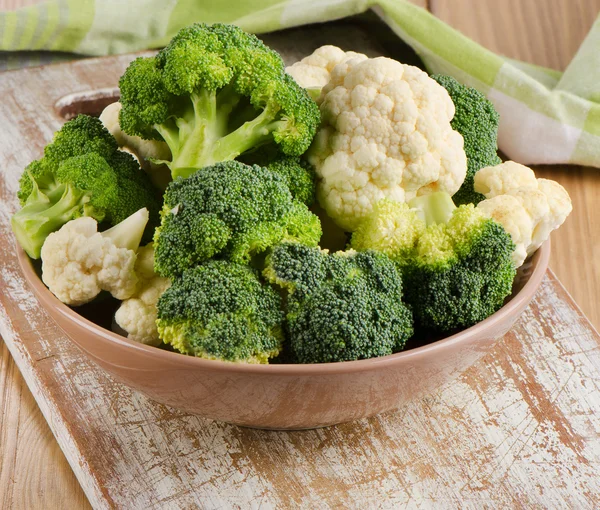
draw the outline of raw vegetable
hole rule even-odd
[[[197,23],[182,29],[156,57],[138,58],[132,62],[120,80],[121,101],[120,124],[125,133],[148,139],[164,140],[171,150],[172,158],[164,162],[170,167],[173,177],[188,176],[198,169],[222,161],[232,160],[247,151],[268,143],[275,143],[287,155],[301,155],[309,146],[319,124],[319,108],[308,95],[285,71],[281,57],[254,36],[246,33],[236,26],[220,24],[209,25]]]
[[[123,301],[115,314],[115,322],[122,330],[126,332],[129,339],[149,345],[158,346],[161,342],[156,324],[157,316],[157,303],[159,298],[170,285],[170,279],[159,276],[154,271],[154,252],[153,245],[151,243],[139,249],[135,266],[135,271],[139,280],[135,293]]]
[[[184,27],[156,57],[135,59],[120,79],[121,101],[108,106],[99,119],[82,115],[62,126],[40,160],[31,163],[21,178],[18,196],[23,208],[11,219],[17,239],[31,257],[42,257],[42,280],[61,301],[74,307],[91,301],[103,291],[121,301],[112,326],[131,340],[207,359],[241,363],[319,363],[365,359],[401,351],[416,329],[425,339],[430,332],[449,334],[483,320],[500,308],[511,291],[516,268],[563,222],[572,208],[567,192],[555,182],[537,178],[529,168],[510,162],[500,165],[496,151],[498,115],[486,97],[446,76],[432,76],[406,64],[324,46],[286,70],[280,55],[234,25],[217,24]],[[163,192],[163,209],[155,188]]]
[[[21,177],[18,195],[22,207],[11,219],[13,230],[19,243],[31,258],[38,259],[46,237],[72,219],[82,216],[89,216],[100,222],[104,221],[111,225],[117,224],[141,208],[147,208],[151,214],[147,234],[151,234],[158,221],[159,203],[148,179],[132,156],[118,150],[116,141],[97,118],[81,115],[67,123],[56,133],[53,142],[44,148],[44,158],[31,162]]]
[[[309,153],[309,161],[315,166],[318,178],[317,195],[320,204],[340,227],[350,231],[354,230],[380,199],[387,198],[402,202],[418,196],[441,190],[453,195],[463,183],[466,173],[466,159],[461,135],[452,129],[450,123],[455,111],[452,101],[444,88],[419,69],[387,58],[381,57],[359,61],[351,59],[333,69],[330,82],[325,86],[320,106],[323,122]]]
[[[218,255],[240,263],[248,263],[252,256],[261,252],[285,239],[294,239],[316,247],[321,235],[319,219],[309,211],[305,204],[294,200],[282,177],[262,167],[246,165],[236,161],[227,161],[198,171],[187,179],[177,179],[169,185],[164,196],[161,225],[155,232],[155,268],[160,275],[170,277],[179,275],[186,269]]]
[[[64,303],[74,306],[82,305],[91,301],[103,290],[110,292],[116,299],[125,299],[133,295],[138,285],[138,276],[134,269],[139,245],[149,217],[147,209],[141,209],[117,225],[103,232],[97,232],[98,222],[90,217],[82,217],[69,221],[57,231],[49,235],[41,250],[42,266],[42,279],[54,295]]]
[[[307,161],[302,158],[294,156],[288,156],[278,151],[276,147],[271,145],[240,158],[245,164],[255,164],[265,167],[275,173],[279,174],[283,179],[294,199],[304,203],[309,206],[313,204],[315,197],[315,172],[313,167]]]
[[[375,209],[367,221],[374,227],[387,225],[389,234],[385,236],[368,235],[368,229],[360,230],[353,235],[351,246],[358,249],[373,249],[380,250],[390,256],[400,267],[404,278],[405,290],[405,301],[411,305],[417,325],[422,328],[443,332],[450,332],[470,326],[486,318],[499,309],[510,292],[516,271],[512,258],[514,247],[510,236],[501,225],[471,204],[456,207],[447,193],[438,192],[413,199],[407,204],[387,202]]]
[[[387,355],[402,349],[413,331],[412,314],[403,301],[402,282],[401,277],[395,266],[386,255],[374,252],[339,252],[330,255],[325,251],[295,243],[284,243],[275,247],[267,259],[267,266],[264,273],[268,280],[287,292],[287,320],[288,338],[292,354],[298,363],[318,363],[355,360]]]
[[[246,266],[223,260],[212,260],[185,271],[182,276],[173,280],[171,287],[164,292],[158,302],[158,331],[161,339],[183,353],[203,358],[246,363],[267,363],[269,358],[275,357],[279,353],[283,339],[282,323],[283,315],[280,309],[280,296],[270,287],[260,282],[256,271]]]
[[[464,148],[467,159],[467,174],[461,187],[452,197],[455,204],[459,205],[471,203],[476,204],[485,198],[482,194],[476,192],[473,187],[475,173],[482,168],[499,164],[501,160],[497,154],[497,144],[499,116],[493,105],[485,96],[475,89],[461,84],[451,77],[442,75],[435,75],[431,77],[447,90],[455,106],[455,113],[451,123],[452,128],[462,135],[464,142]]]
[[[526,258],[537,250],[549,236],[551,232],[559,227],[566,219],[572,210],[571,200],[566,190],[555,181],[540,178],[536,179],[534,172],[529,168],[512,161],[508,161],[496,166],[483,168],[475,174],[474,183],[475,190],[487,198],[478,204],[478,209],[484,211],[502,225],[511,235],[516,247],[513,257],[516,267],[521,266]]]
[[[351,59],[364,60],[368,58],[366,55],[351,51],[346,52],[338,47],[331,45],[326,45],[318,48],[310,55],[286,68],[286,72],[291,75],[300,86],[306,89],[313,98],[318,102],[323,88],[330,80],[331,74],[333,70],[338,64],[342,64]]]

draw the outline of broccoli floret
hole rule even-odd
[[[476,204],[485,199],[483,195],[474,191],[473,181],[475,173],[480,169],[489,166],[494,166],[501,163],[501,159],[497,156],[497,144],[499,116],[492,103],[476,89],[461,84],[450,76],[436,75],[431,77],[447,90],[455,106],[455,114],[451,124],[452,128],[463,136],[464,142],[464,148],[467,158],[467,174],[462,186],[452,197],[454,202],[458,205],[471,203]]]
[[[221,260],[211,260],[203,264],[187,270],[178,278],[173,279],[170,288],[163,293],[158,302],[158,316],[157,325],[160,338],[180,352],[204,358],[236,362],[265,363],[279,353],[283,339],[282,325],[283,314],[280,308],[280,296],[269,286],[261,283],[256,272],[247,266]]]
[[[282,177],[262,167],[246,165],[236,161],[227,161],[200,170],[187,179],[180,178],[170,183],[165,193],[161,226],[155,232],[155,262],[157,272],[163,276],[172,277],[182,273],[186,269],[218,255],[236,262],[245,263],[254,255],[262,252],[284,239],[294,239],[316,247],[321,235],[319,219],[311,213],[305,205],[293,199]]]
[[[276,146],[269,145],[263,147],[256,151],[244,155],[239,159],[247,164],[255,164],[265,167],[274,172],[282,176],[292,195],[295,199],[310,206],[314,203],[316,187],[316,177],[314,167],[304,159],[296,156],[288,156],[280,152]]]
[[[139,58],[132,62],[120,80],[121,102],[120,125],[126,133],[148,139],[165,140],[172,153],[172,160],[164,162],[170,167],[173,177],[187,177],[197,169],[219,162],[237,158],[242,153],[268,143],[276,143],[282,152],[289,155],[301,155],[308,149],[320,121],[319,108],[307,94],[285,71],[281,57],[254,36],[246,33],[234,25],[197,23],[181,30],[156,57]]]
[[[11,218],[13,230],[21,246],[33,258],[39,258],[42,246],[47,236],[72,219],[82,216],[90,216],[100,222],[105,221],[111,225],[118,224],[139,209],[146,207],[150,212],[150,221],[146,231],[150,238],[158,222],[159,202],[146,175],[140,169],[134,158],[130,155],[119,151],[115,140],[97,118],[81,115],[66,124],[56,134],[52,143],[45,147],[43,158],[32,162],[25,170],[20,180],[20,187],[17,194],[23,208]]]
[[[406,302],[412,306],[416,324],[425,329],[441,332],[449,332],[472,325],[488,317],[502,306],[506,296],[510,294],[516,270],[512,261],[512,254],[515,247],[510,236],[503,227],[471,204],[463,205],[457,208],[448,194],[440,192],[412,199],[408,205],[388,203],[385,207],[375,209],[368,221],[372,224],[387,225],[388,235],[384,238],[362,234],[357,238],[353,236],[351,246],[357,249],[374,249],[383,251],[397,263],[403,274]]]
[[[403,301],[401,276],[395,265],[386,255],[372,251],[364,252],[340,252],[330,255],[325,251],[295,243],[282,243],[274,248],[267,258],[267,266],[263,273],[268,280],[287,291],[287,328],[290,347],[296,360],[301,363],[318,363],[356,360],[388,355],[401,350],[413,331],[412,314]]]

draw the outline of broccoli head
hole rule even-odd
[[[314,167],[304,159],[296,156],[288,156],[280,152],[273,145],[269,145],[247,154],[243,156],[240,160],[247,164],[254,164],[265,167],[270,170],[282,176],[293,197],[297,200],[310,206],[314,203],[316,187],[316,177]]]
[[[309,211],[306,205],[293,199],[282,177],[262,167],[246,165],[236,161],[227,161],[200,170],[187,179],[179,178],[169,184],[164,196],[161,225],[155,232],[155,263],[157,272],[163,276],[172,277],[182,273],[186,269],[218,255],[236,262],[246,263],[255,255],[285,239],[293,239],[316,247],[321,235],[319,219]]]
[[[510,236],[501,225],[471,204],[463,205],[457,208],[448,194],[439,192],[413,199],[407,204],[388,204],[384,207],[376,208],[368,219],[371,224],[388,225],[388,236],[383,240],[376,236],[367,236],[357,231],[351,240],[351,247],[358,249],[377,249],[389,255],[398,265],[403,274],[406,302],[411,305],[417,325],[425,329],[441,332],[449,332],[472,325],[488,317],[502,306],[505,298],[510,294],[516,270],[512,260],[512,254],[515,247]]]
[[[403,302],[402,283],[401,276],[395,265],[386,255],[372,251],[362,252],[338,252],[331,255],[325,251],[295,243],[282,243],[274,248],[267,258],[267,265],[263,273],[267,279],[287,292],[287,325],[288,339],[293,356],[299,363],[316,363],[357,360],[392,354],[402,349],[413,331],[412,313]]]
[[[308,95],[285,71],[281,57],[254,36],[233,25],[219,24],[209,25],[197,23],[183,29],[154,57],[137,59],[131,63],[120,80],[121,102],[120,125],[127,134],[165,141],[171,150],[172,160],[164,162],[170,167],[173,177],[187,177],[197,169],[222,161],[232,160],[247,151],[268,143],[275,143],[286,155],[300,155],[306,151],[312,140],[320,121],[320,113],[316,104]]]
[[[464,148],[467,158],[467,174],[463,185],[452,197],[455,203],[459,205],[471,203],[476,204],[485,199],[483,195],[474,191],[474,175],[479,169],[489,166],[494,166],[501,163],[501,159],[497,156],[497,143],[499,116],[492,103],[476,89],[461,84],[450,76],[436,75],[431,77],[445,88],[449,94],[455,106],[455,114],[451,124],[452,128],[463,136],[464,142]]]
[[[21,246],[33,258],[39,258],[42,246],[47,236],[72,219],[82,216],[90,216],[100,222],[105,221],[111,225],[116,225],[139,209],[146,208],[150,211],[150,220],[147,232],[151,238],[153,230],[158,222],[159,202],[149,180],[132,156],[119,150],[116,141],[97,118],[81,115],[67,123],[56,133],[53,142],[45,147],[43,158],[32,162],[25,170],[20,180],[20,187],[17,194],[22,207],[11,219],[13,230]]]
[[[249,267],[223,260],[211,260],[205,263],[185,271],[180,277],[173,279],[170,287],[161,296],[158,302],[158,316],[157,325],[160,338],[180,352],[203,358],[235,362],[264,363],[279,353],[283,338],[282,326],[283,314],[280,308],[280,296],[269,286],[261,283],[256,272]]]

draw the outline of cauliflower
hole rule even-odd
[[[368,57],[363,54],[351,51],[345,52],[338,47],[331,45],[326,45],[318,48],[310,55],[286,68],[286,72],[291,75],[300,86],[308,90],[312,97],[318,102],[321,91],[330,80],[330,74],[337,65],[352,59],[366,60]]]
[[[483,168],[476,173],[474,179],[474,190],[485,195],[486,199],[478,204],[478,208],[483,210],[503,226],[511,236],[516,247],[513,257],[516,267],[522,265],[526,257],[534,253],[549,236],[551,232],[563,223],[572,210],[571,200],[565,189],[555,181],[535,177],[534,173],[530,168],[512,161],[508,161],[495,166]]]
[[[146,140],[136,136],[130,136],[121,130],[119,122],[119,114],[121,110],[121,102],[116,102],[109,105],[104,109],[99,118],[102,123],[113,136],[116,140],[121,150],[131,153],[139,162],[141,167],[148,173],[154,185],[159,189],[164,190],[171,179],[170,170],[163,164],[156,164],[152,160],[167,160],[171,159],[171,153],[167,144],[164,142],[156,140]]]
[[[527,248],[531,243],[533,233],[532,222],[527,212],[521,203],[516,197],[509,195],[499,195],[495,197],[481,201],[476,207],[481,210],[504,227],[505,231],[510,235],[515,245],[515,249],[512,257],[516,268],[522,265],[527,256]]]
[[[454,114],[454,105],[446,90],[418,68],[381,57],[372,59],[351,58],[340,63],[332,70],[329,83],[323,88],[321,105],[322,125],[308,154],[310,162],[315,166],[319,181],[317,193],[320,204],[338,225],[346,230],[355,230],[361,220],[370,213],[375,203],[384,198],[405,202],[417,196],[442,191],[453,194],[459,189],[465,179],[467,165],[462,136],[451,128],[450,122]]]
[[[154,252],[153,245],[149,244],[139,249],[135,270],[140,280],[135,294],[122,302],[115,315],[115,323],[127,333],[129,339],[152,346],[157,346],[161,343],[156,325],[157,315],[157,303],[159,298],[170,285],[170,280],[155,274],[153,269],[154,261]]]
[[[476,182],[474,186],[478,192],[489,198],[499,195],[506,194],[508,191],[518,189],[537,189],[538,185],[535,174],[531,168],[525,166],[512,161],[508,161],[497,165],[485,167],[479,170],[476,174]]]
[[[90,217],[81,217],[68,222],[56,232],[49,234],[41,249],[42,267],[42,280],[59,300],[69,305],[76,306],[90,302],[103,290],[110,292],[116,299],[126,299],[134,293],[138,285],[138,278],[134,270],[137,255],[136,252],[149,217],[148,211],[145,207],[105,232],[97,232],[98,222]]]

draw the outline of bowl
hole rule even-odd
[[[28,256],[17,246],[18,259],[25,277],[43,307],[72,341],[92,360],[121,382],[143,393],[155,401],[212,419],[248,427],[271,429],[304,429],[321,427],[359,419],[397,408],[408,402],[434,391],[476,362],[509,330],[529,303],[540,285],[548,265],[550,246],[548,240],[518,271],[512,294],[501,309],[480,323],[451,336],[385,357],[347,362],[299,365],[263,365],[237,364],[196,358],[137,343],[101,327],[62,303],[45,287]]]

